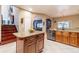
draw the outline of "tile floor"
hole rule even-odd
[[[45,45],[44,51],[42,52],[47,53],[79,53],[79,48],[74,47],[60,43],[48,40],[46,40]]]
[[[45,46],[43,52],[44,53],[79,53],[79,48],[74,47],[63,44],[56,42],[48,40],[45,40]],[[0,53],[16,53],[16,42],[12,42],[14,43],[10,43],[5,45],[0,46]]]

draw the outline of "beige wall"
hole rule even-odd
[[[34,20],[34,19],[36,16],[40,16],[42,19],[44,23],[43,27],[43,31],[46,31],[46,19],[49,18],[52,20],[52,18],[46,15],[42,14],[33,13],[32,16],[32,25]],[[33,28],[33,25],[32,26]]]
[[[18,9],[19,8],[13,7],[13,11],[14,19],[15,20],[14,23],[16,25],[17,29],[20,28],[18,27],[19,23],[18,20],[19,22],[19,14],[20,10]]]
[[[33,28],[33,22],[35,17],[38,16],[42,17],[43,23],[44,21],[43,31],[46,31],[46,23],[45,23],[47,18],[53,19],[52,18],[48,16],[43,14],[33,13],[23,10],[20,10],[19,23],[19,32],[25,32],[29,30],[31,28]],[[21,18],[25,19],[22,21],[25,23],[21,24]]]
[[[21,18],[24,18],[24,14],[23,14],[23,11],[20,10],[19,12],[19,30],[18,30],[19,32],[23,32],[24,31],[24,22],[23,22],[23,24],[21,24]],[[24,21],[24,20],[23,21]]]
[[[21,10],[20,9],[19,16],[19,32],[27,32],[31,27],[31,13],[27,11]],[[23,23],[22,25],[21,20],[23,17]]]
[[[73,29],[78,28],[79,26],[79,15],[73,15],[71,16],[67,16],[55,18],[54,19],[56,22],[56,23],[52,24],[52,28],[57,28],[57,21],[58,22],[63,21],[69,21],[70,23],[70,28]]]

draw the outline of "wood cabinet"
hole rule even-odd
[[[79,47],[79,33],[77,33],[77,47]]]
[[[18,53],[38,53],[42,51],[44,47],[44,33],[40,33],[40,34],[33,35],[28,37],[22,38],[17,38],[16,51]]]
[[[62,32],[61,31],[57,31],[56,34],[56,41],[58,42],[62,42],[62,37],[63,39],[62,35]]]
[[[36,48],[35,44],[36,45],[33,41],[32,43],[30,43],[27,45],[25,45],[24,50],[25,53],[35,53],[36,52],[35,48]]]
[[[63,37],[62,35],[63,39],[62,37],[62,42],[66,44],[69,44],[69,32],[63,32]]]
[[[79,33],[75,32],[71,32],[63,31],[57,31],[56,34],[56,41],[59,42],[73,46],[78,47],[79,47]]]
[[[36,45],[36,52],[38,53],[39,52],[43,52],[40,50],[44,48],[44,34],[42,34],[36,37],[38,38]]]
[[[44,40],[39,40],[41,41],[37,41],[36,48],[36,52],[38,53],[39,52],[43,52],[40,50],[44,48],[44,44],[43,46],[44,42]]]
[[[24,52],[27,53],[34,53],[35,51],[35,49],[36,45],[35,47],[36,43],[36,35],[35,35],[33,36],[32,36],[25,38],[24,45]]]
[[[77,46],[77,39],[78,41],[77,33],[75,32],[71,32],[70,37],[70,45],[75,46]]]
[[[42,34],[38,36],[37,35],[38,39],[36,45],[36,52],[43,52],[40,50],[44,48],[44,42],[43,38],[44,40],[44,35]]]

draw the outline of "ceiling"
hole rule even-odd
[[[32,12],[41,13],[48,15],[52,17],[56,17],[65,16],[77,14],[79,14],[79,5],[18,5],[16,6],[27,10]]]

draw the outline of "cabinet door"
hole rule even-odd
[[[69,44],[69,32],[63,32],[63,43],[68,44]]]
[[[70,45],[75,46],[77,46],[77,33],[75,32],[71,32],[70,39]]]
[[[36,49],[35,45],[37,44],[33,43],[29,43],[31,44],[25,46],[25,53],[35,53],[35,47]]]
[[[77,46],[77,37],[70,37],[70,45],[75,46]]]
[[[40,42],[38,39],[36,46],[36,51],[37,53],[42,51],[42,50],[44,47],[44,40],[40,40]]]
[[[62,32],[56,32],[56,41],[58,42],[62,42]]]
[[[68,37],[64,36],[63,37],[63,43],[68,44]]]
[[[79,34],[78,32],[77,43],[77,47],[79,47]]]

